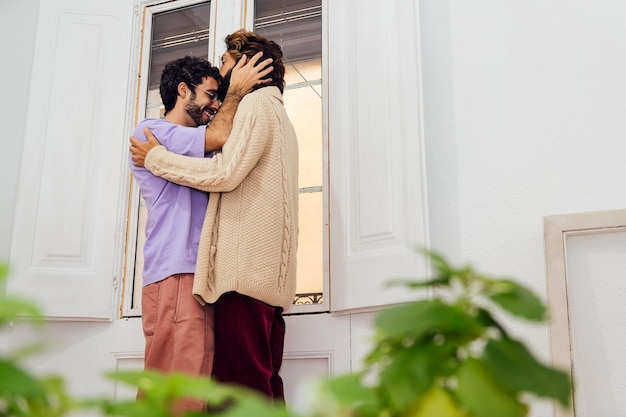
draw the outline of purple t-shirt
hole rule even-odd
[[[144,249],[143,285],[145,286],[164,279],[174,274],[194,272],[200,235],[208,201],[207,193],[172,183],[154,175],[144,168],[135,167],[130,160],[130,166],[147,206],[148,214],[145,230],[146,238]],[[169,150],[178,154],[196,157],[204,157],[204,141],[206,126],[195,128],[181,126],[162,119],[145,119],[136,127],[133,136],[143,141],[147,140],[142,129],[148,127],[162,144]]]

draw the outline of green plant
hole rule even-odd
[[[349,415],[366,417],[382,416],[513,417],[522,417],[528,415],[528,395],[555,399],[565,407],[569,405],[571,386],[568,374],[541,363],[522,343],[511,336],[494,315],[505,312],[530,321],[540,323],[546,321],[546,310],[539,298],[526,288],[509,279],[493,278],[479,273],[469,266],[454,268],[440,255],[427,251],[435,274],[434,278],[423,281],[395,281],[390,285],[403,285],[411,289],[428,288],[433,290],[435,297],[391,308],[381,312],[375,319],[376,335],[375,346],[367,358],[365,371],[330,382],[326,393],[335,397]],[[365,383],[367,375],[375,375],[376,383]]]
[[[536,295],[512,280],[495,278],[478,273],[470,266],[454,268],[439,254],[427,252],[436,276],[426,281],[395,281],[390,285],[403,285],[410,289],[432,289],[434,297],[388,308],[376,315],[374,347],[367,357],[363,371],[322,382],[309,408],[302,417],[522,417],[528,414],[528,397],[532,395],[554,399],[567,408],[570,400],[571,385],[568,375],[538,361],[523,343],[513,338],[495,315],[505,313],[537,323],[546,321],[546,308]],[[211,379],[136,371],[111,373],[108,377],[140,389],[144,396],[140,399],[123,402],[102,399],[74,402],[65,393],[61,378],[37,379],[18,366],[15,358],[0,359],[0,416],[36,417],[59,417],[67,414],[71,406],[98,409],[103,415],[121,417],[170,417],[173,404],[180,398],[196,398],[209,404],[214,414],[226,417],[296,417],[295,413],[281,405],[273,406],[262,397],[245,389],[217,384]],[[28,302],[0,297],[0,327],[22,314],[40,318],[38,310]],[[188,413],[187,417],[205,416],[208,414]],[[7,274],[4,266],[1,278]]]
[[[222,417],[291,417],[283,405],[274,406],[264,397],[259,394],[243,388],[220,384],[208,378],[196,377],[180,374],[164,374],[152,371],[124,371],[111,373],[107,376],[112,379],[140,389],[143,395],[141,399],[127,401],[115,402],[109,399],[102,399],[83,403],[84,407],[95,407],[101,410],[105,416],[126,417],[169,417],[175,415],[173,411],[175,403],[182,398],[194,398],[209,404],[212,410],[208,415],[218,415]],[[207,413],[193,412],[187,412],[184,417],[206,417]]]
[[[72,401],[66,391],[63,379],[58,376],[37,377],[20,366],[20,360],[37,350],[37,345],[23,347],[5,357],[0,357],[0,417],[60,417],[66,415],[72,406]],[[40,311],[34,304],[20,298],[0,296],[0,328],[3,328],[13,321],[27,316],[34,325],[41,325],[43,321]],[[0,264],[0,289],[3,288],[8,272],[7,264]]]

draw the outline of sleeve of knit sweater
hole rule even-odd
[[[270,136],[270,128],[273,112],[270,102],[262,95],[254,96],[249,94],[241,102],[233,123],[233,128],[230,136],[222,151],[211,158],[198,158],[179,155],[169,151],[164,146],[158,146],[152,149],[146,156],[145,167],[155,175],[159,176],[171,182],[209,192],[229,192],[236,188],[257,163],[264,151]]]

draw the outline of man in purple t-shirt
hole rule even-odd
[[[199,240],[209,196],[204,192],[172,183],[155,176],[145,169],[135,167],[131,160],[130,166],[144,198],[148,211],[145,233],[142,303],[142,324],[146,341],[144,365],[146,369],[154,369],[166,372],[182,372],[193,375],[211,375],[214,349],[212,305],[201,306],[191,294]],[[136,138],[145,141],[144,128],[150,128],[170,150],[187,156],[202,157],[212,151],[219,150],[228,137],[238,103],[271,69],[269,59],[256,65],[260,55],[245,64],[245,60],[239,61],[236,85],[229,89],[220,112],[216,113],[221,104],[217,98],[220,77],[218,69],[205,60],[188,56],[168,63],[163,70],[159,91],[166,111],[164,119],[147,119],[139,123],[133,134]],[[176,405],[176,414],[192,410],[202,410],[204,406],[199,400],[185,400]]]

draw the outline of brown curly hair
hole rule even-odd
[[[272,81],[262,86],[277,86],[282,94],[285,86],[284,76],[285,74],[285,66],[283,60],[283,55],[281,47],[277,43],[254,33],[241,29],[225,37],[227,51],[238,61],[244,53],[249,59],[259,52],[263,52],[263,56],[259,62],[267,58],[272,58],[273,71],[264,78],[272,78]]]

